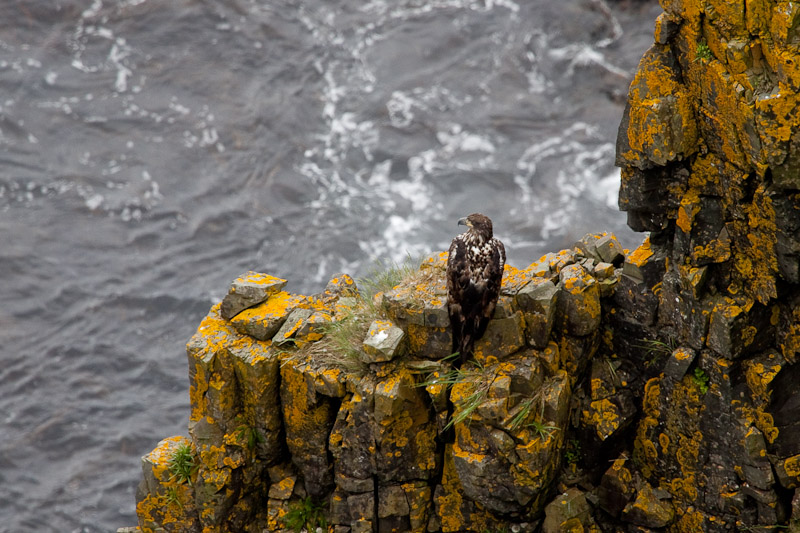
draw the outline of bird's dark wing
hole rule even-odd
[[[480,338],[484,333],[488,324],[494,313],[499,295],[504,270],[505,258],[505,251],[502,242],[496,239],[492,239],[491,255],[485,266],[480,278],[479,291],[476,295],[480,302],[475,309],[474,332],[475,339]]]
[[[468,261],[466,245],[461,238],[457,237],[452,241],[449,251],[446,274],[447,278],[448,305],[459,305],[462,300],[462,296],[469,286],[470,280],[470,271]]]
[[[482,296],[482,300],[483,317],[490,320],[494,311],[501,287],[506,257],[503,242],[493,238],[491,242],[492,244],[492,255],[486,266],[482,277],[486,280],[486,288]]]
[[[447,282],[448,309],[453,335],[453,351],[460,351],[466,319],[466,314],[469,304],[465,299],[470,288],[470,271],[466,245],[460,236],[453,239],[449,251],[446,274]]]

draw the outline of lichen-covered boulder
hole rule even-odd
[[[637,73],[630,87],[628,103],[620,125],[617,149],[617,163],[621,166],[633,166],[643,170],[656,165],[663,166],[678,159],[689,156],[696,150],[697,129],[691,95],[681,84],[681,69],[668,46],[655,44],[641,58]]]
[[[586,498],[585,493],[576,488],[570,488],[547,505],[545,512],[545,518],[542,525],[542,533],[567,533],[575,531],[592,532],[601,532],[592,515],[592,510]]]
[[[351,393],[345,398],[330,437],[331,449],[335,462],[337,484],[348,482],[362,488],[372,487],[373,476],[383,483],[392,480],[402,482],[431,478],[436,465],[434,456],[436,429],[425,400],[426,392],[419,387],[409,371],[401,371],[385,379],[363,378],[351,384]],[[365,480],[364,483],[343,480],[343,476],[352,480]]]
[[[470,499],[495,512],[523,514],[541,508],[546,491],[559,469],[569,406],[570,390],[567,376],[562,372],[545,381],[541,367],[533,369],[527,359],[511,359],[469,374],[452,389],[451,398],[455,408],[455,424],[456,438],[453,448],[453,462],[463,491]]]
[[[266,274],[249,271],[232,282],[229,292],[223,299],[221,306],[220,314],[224,319],[229,320],[243,310],[254,306],[264,301],[274,294],[282,290],[288,281]]]
[[[406,332],[409,351],[419,357],[430,359],[440,359],[452,354],[452,332],[450,328],[445,277],[445,271],[447,254],[443,252],[429,257],[424,260],[418,274],[410,277],[389,291],[381,295],[381,306],[388,318]]]
[[[436,443],[437,430],[426,403],[424,390],[418,387],[411,373],[403,371],[382,381],[367,377],[351,382],[350,392],[343,401],[329,439],[330,450],[334,460],[335,480],[338,491],[343,495],[347,494],[347,507],[342,507],[337,516],[337,523],[355,528],[362,527],[361,520],[376,521],[381,530],[424,531],[430,510],[430,490],[426,480],[432,479],[437,468]],[[380,492],[377,518],[373,515],[375,490]]]
[[[139,518],[139,526],[142,531],[151,531],[158,530],[183,533],[198,531],[198,518],[192,488],[193,479],[178,479],[170,468],[171,463],[181,447],[190,448],[192,443],[184,437],[177,436],[162,440],[155,449],[142,458],[143,477],[137,492],[137,514]]]
[[[243,335],[247,335],[259,340],[270,340],[283,325],[291,312],[298,308],[308,304],[304,296],[293,295],[283,290],[272,295],[264,302],[254,307],[245,310],[239,313],[231,320],[231,324]]]
[[[668,526],[674,519],[675,513],[669,501],[670,495],[665,491],[659,491],[661,494],[661,499],[657,493],[649,484],[645,483],[641,489],[637,492],[634,500],[627,505],[622,512],[622,519],[637,525],[649,528],[662,528]]]
[[[462,486],[454,465],[452,444],[445,444],[443,471],[440,484],[436,486],[433,497],[434,507],[434,513],[428,525],[428,531],[440,531],[444,533],[452,533],[464,531],[489,531],[504,527],[504,522],[494,516],[479,504],[467,497]],[[520,531],[526,530],[520,527]]]
[[[602,358],[593,360],[589,378],[590,395],[581,404],[581,425],[585,427],[592,432],[598,443],[603,443],[611,439],[621,436],[626,428],[633,422],[637,411],[634,397],[627,385],[628,373],[622,366],[622,361]]]
[[[623,262],[625,254],[622,246],[617,239],[615,235],[607,233],[601,233],[599,234],[588,234],[575,243],[575,247],[580,250],[584,257],[592,259],[595,263],[604,263],[614,265],[618,265]]]
[[[596,279],[579,264],[571,264],[561,269],[559,287],[561,291],[558,300],[558,306],[559,314],[569,334],[576,336],[586,336],[597,330],[601,320],[600,292]]]
[[[558,292],[558,287],[549,280],[542,278],[538,278],[530,281],[516,293],[516,302],[523,314],[523,319],[526,326],[526,336],[529,344],[537,348],[543,348],[548,344],[553,326],[556,313]]]
[[[380,320],[376,320],[372,322],[362,345],[365,357],[365,362],[369,363],[390,361],[404,353],[406,336],[405,332],[390,321]]]
[[[383,295],[382,305],[390,318],[401,324],[411,324],[432,328],[447,327],[449,323],[449,316],[447,308],[447,295],[445,279],[441,270],[435,267],[429,267],[424,274],[407,280]]]
[[[280,387],[280,394],[285,434],[285,443],[294,464],[303,477],[306,490],[314,497],[318,498],[329,492],[333,485],[333,466],[329,458],[328,438],[337,416],[339,399],[324,395],[320,389],[325,371],[317,369],[306,359],[284,359],[280,369],[281,382]]]
[[[495,312],[495,318],[489,321],[483,336],[475,342],[473,356],[480,364],[489,364],[498,360],[503,360],[512,354],[518,351],[526,345],[524,317],[521,311],[513,311],[507,316],[498,319]]]

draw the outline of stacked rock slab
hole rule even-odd
[[[507,265],[499,304],[485,336],[476,344],[476,360],[454,369],[445,294],[445,253],[435,254],[397,285],[375,296],[360,295],[351,277],[338,274],[320,295],[304,296],[283,292],[285,281],[251,271],[234,282],[228,297],[212,308],[187,346],[191,389],[190,439],[171,437],[143,459],[144,478],[136,498],[142,531],[274,531],[288,528],[305,510],[320,509],[327,529],[335,531],[477,531],[514,526],[519,531],[535,531],[562,470],[575,387],[601,345],[601,301],[607,301],[622,272],[623,255],[616,239],[607,235],[588,236],[575,249],[545,256],[522,271]],[[178,445],[191,446],[192,474],[185,479],[176,476],[172,466]],[[617,426],[625,427],[628,412],[625,408]],[[248,300],[242,305],[242,286],[248,287]],[[606,427],[609,441],[620,437]]]
[[[726,531],[756,527],[785,527],[799,520],[794,469],[800,450],[798,429],[797,371],[800,265],[800,24],[800,6],[795,2],[764,0],[661,0],[664,11],[656,23],[655,44],[644,54],[631,87],[617,142],[617,162],[622,168],[620,203],[632,228],[650,232],[649,241],[629,258],[631,266],[617,288],[612,325],[617,356],[646,369],[641,386],[642,411],[636,423],[634,445],[625,449],[603,477],[601,505],[609,514],[645,527],[679,531]],[[634,490],[619,490],[623,483],[632,484]]]

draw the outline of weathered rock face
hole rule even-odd
[[[339,533],[377,531],[763,531],[800,524],[800,371],[796,364],[800,346],[800,8],[794,2],[770,0],[663,0],[652,47],[642,58],[619,130],[617,160],[622,169],[620,203],[633,229],[651,232],[638,249],[624,252],[612,235],[588,235],[569,250],[548,254],[522,270],[506,266],[500,300],[484,337],[476,343],[474,360],[454,368],[444,280],[445,253],[435,254],[401,282],[374,295],[359,294],[352,279],[338,274],[320,295],[302,296],[283,291],[285,281],[250,272],[235,281],[222,305],[213,308],[187,346],[191,386],[190,438],[167,438],[143,460],[144,477],[137,495],[140,529],[150,531],[256,531],[322,527]]]
[[[786,525],[793,517],[792,496],[795,485],[784,473],[793,468],[798,439],[793,423],[799,415],[794,374],[798,310],[798,218],[800,175],[796,156],[800,121],[798,24],[800,11],[794,3],[754,0],[731,2],[661,1],[665,12],[657,21],[655,45],[642,58],[618,136],[618,164],[623,167],[620,203],[634,229],[651,231],[648,243],[632,254],[636,268],[617,288],[612,326],[617,357],[646,367],[641,384],[642,410],[636,422],[634,443],[621,452],[619,461],[604,476],[602,505],[611,515],[644,527],[658,527],[678,531],[727,531],[744,527]],[[627,493],[620,488],[625,477],[636,489]],[[621,335],[641,339],[639,348]]]
[[[359,295],[351,279],[340,274],[322,295],[308,297],[284,292],[281,279],[241,306],[241,282],[230,289],[240,310],[225,320],[215,305],[188,345],[192,407],[191,422],[192,478],[181,480],[172,473],[170,448],[163,444],[142,462],[146,474],[139,493],[140,528],[147,530],[261,531],[287,527],[308,502],[323,508],[327,522],[338,531],[462,531],[513,524],[532,532],[558,480],[567,447],[573,391],[601,346],[601,301],[611,295],[622,272],[622,250],[611,235],[586,236],[581,248],[547,256],[523,270],[506,267],[500,302],[484,337],[476,344],[475,361],[453,368],[444,283],[445,254],[435,254],[399,284],[375,296]],[[618,427],[630,426],[634,410],[622,408],[617,412]],[[622,434],[609,429],[603,440],[618,441]],[[275,280],[269,276],[249,273],[241,279]],[[616,398],[610,384],[606,399]]]

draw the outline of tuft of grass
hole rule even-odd
[[[654,367],[660,360],[669,356],[675,349],[674,342],[670,339],[669,343],[664,342],[657,339],[646,339],[641,342],[633,345],[645,350],[648,358],[645,362],[645,367],[650,368]]]
[[[520,408],[518,412],[513,416],[509,424],[509,428],[513,431],[521,427],[524,421],[527,420],[530,415],[531,411],[533,407],[534,399],[530,398],[525,400],[520,404]]]
[[[185,483],[192,484],[191,478],[198,465],[195,465],[193,452],[190,444],[182,443],[174,452],[168,463],[168,469],[172,475],[171,477],[179,483]]]
[[[173,487],[168,488],[165,496],[167,504],[171,505],[183,510],[183,505],[179,498],[178,491],[177,487],[173,486]]]
[[[325,516],[325,510],[323,506],[315,503],[310,496],[304,499],[294,503],[283,518],[285,527],[298,533],[305,530],[311,533],[315,532],[319,528],[327,532],[327,520]]]
[[[382,317],[382,311],[376,296],[393,288],[401,283],[416,279],[420,274],[419,261],[413,261],[410,255],[402,264],[377,261],[368,277],[357,279],[357,284],[360,288],[355,297],[355,304],[339,319],[321,327],[322,338],[318,341],[308,344],[285,359],[284,362],[310,358],[326,366],[341,369],[351,374],[362,376],[369,372],[369,365],[362,361],[362,343],[373,320]]]
[[[696,56],[694,61],[706,61],[711,60],[713,56],[710,48],[705,40],[701,40],[697,45],[696,52]]]
[[[412,258],[409,253],[403,262],[399,264],[393,261],[388,261],[376,260],[367,277],[357,279],[357,284],[365,293],[365,299],[372,300],[375,295],[383,292],[387,292],[400,284],[404,281],[416,275],[419,271],[420,260]]]
[[[284,359],[284,364],[289,361],[310,359],[319,362],[325,366],[342,369],[348,373],[358,376],[366,375],[369,371],[369,366],[361,358],[363,340],[371,323],[375,317],[365,306],[363,300],[359,299],[356,306],[350,310],[338,320],[321,327],[322,338],[318,341],[308,344],[290,356]]]
[[[542,441],[546,440],[553,432],[559,429],[557,426],[546,425],[539,421],[533,421],[527,426],[534,430]]]
[[[514,431],[521,427],[531,428],[538,436],[543,441],[555,431],[559,429],[557,426],[547,425],[541,420],[544,415],[544,399],[540,392],[532,397],[526,399],[520,403],[517,413],[512,418],[509,424],[509,429]],[[538,404],[539,410],[538,417],[531,422],[525,423],[530,417],[533,409],[536,404]]]
[[[266,442],[265,438],[257,428],[246,424],[242,424],[235,429],[238,441],[244,441],[248,450],[254,450],[258,444]]]
[[[523,426],[528,427],[533,423],[524,424],[531,416],[534,407],[538,404],[538,418],[541,419],[544,412],[544,399],[540,391],[533,396],[522,401],[517,407],[517,411],[509,423],[509,429],[514,431]]]
[[[692,380],[699,388],[702,394],[706,394],[709,389],[709,377],[700,367],[696,367],[691,375]]]
[[[463,366],[459,368],[454,368],[449,371],[420,383],[416,386],[425,387],[432,385],[445,385],[450,387],[458,383],[467,382],[471,390],[465,400],[459,403],[455,409],[444,429],[446,430],[469,419],[476,409],[486,400],[490,387],[496,376],[489,376],[490,369],[485,368],[474,360],[467,363],[471,366]],[[456,354],[447,357],[458,356]]]

